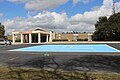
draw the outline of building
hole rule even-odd
[[[63,41],[61,40],[72,41],[92,41],[92,34],[91,33],[87,34],[89,33],[57,33],[50,31],[40,28],[36,28],[35,30],[26,31],[22,31],[12,32],[12,40],[13,44],[16,43],[22,43],[20,44],[27,43],[31,43],[29,44],[33,43],[37,43],[48,42],[52,42],[53,40],[53,39],[57,41]]]
[[[59,39],[63,39],[64,40],[65,39],[69,41],[92,41],[92,33],[63,33],[61,34],[62,33],[54,35],[57,36],[54,38]]]
[[[55,37],[55,33],[51,31],[46,30],[41,28],[36,28],[35,30],[25,31],[12,32],[12,40],[13,44],[17,42],[24,43],[35,43],[48,42],[52,42],[52,39],[56,38]]]
[[[8,40],[12,41],[12,35],[7,35],[9,36],[6,36]]]

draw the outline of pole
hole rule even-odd
[[[115,0],[113,0],[113,13],[114,15],[116,11],[115,10]]]

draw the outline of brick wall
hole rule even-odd
[[[56,39],[68,39],[68,41],[74,41],[74,34],[70,33],[72,34],[56,34]],[[78,35],[78,39],[87,39],[88,37],[87,33],[79,33]]]

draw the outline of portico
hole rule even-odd
[[[36,28],[38,29],[28,31],[24,31],[12,32],[13,45],[15,42],[16,44],[17,39],[18,41],[18,38],[21,44],[26,43],[30,43],[28,44],[35,43],[48,42],[49,42],[53,41],[51,40],[54,39],[54,35],[55,36],[53,32],[49,31],[46,30],[41,28]]]

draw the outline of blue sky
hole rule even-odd
[[[78,13],[83,13],[87,11],[90,11],[94,6],[98,6],[102,5],[102,0],[95,0],[89,3],[87,3],[85,4],[80,2],[74,5],[73,4],[72,0],[70,0],[65,4],[60,6],[55,9],[54,10],[54,11],[59,12],[65,11],[68,15],[68,16],[72,16]]]
[[[6,33],[9,34],[14,31],[21,31],[34,29],[37,27],[39,27],[52,30],[53,31],[60,32],[67,31],[71,31],[88,32],[93,32],[95,31],[95,27],[94,25],[97,21],[99,17],[103,16],[107,16],[108,18],[111,14],[112,16],[113,9],[112,11],[113,5],[113,0],[2,0],[2,1],[0,0],[0,23],[1,21],[4,26],[5,24]],[[116,12],[120,12],[120,0],[115,0],[115,8]]]
[[[69,17],[74,15],[78,13],[85,13],[83,12],[89,11],[95,6],[101,6],[102,4],[102,0],[94,0],[89,3],[85,3],[87,4],[80,2],[79,2],[75,4],[74,5],[72,0],[69,0],[69,1],[64,4],[63,4],[52,9],[48,9],[48,11],[51,11],[59,13],[64,12],[66,12]],[[15,3],[7,1],[1,1],[0,4],[0,13],[3,13],[5,18],[7,18],[12,19],[18,16],[25,17],[26,17],[26,16],[28,12],[29,11],[24,8],[25,3]],[[38,11],[36,12],[40,12],[42,11]]]
[[[56,13],[66,12],[69,17],[74,15],[78,13],[82,13],[81,14],[87,11],[89,11],[95,6],[101,6],[103,1],[104,0],[92,0],[91,2],[84,4],[86,3],[79,2],[75,4],[74,5],[72,0],[68,0],[65,4],[60,5],[52,9],[48,9],[48,11],[58,12]],[[5,18],[13,19],[14,18],[18,16],[25,17],[26,17],[29,10],[26,10],[24,7],[25,3],[15,3],[8,1],[4,0],[0,2],[0,13],[3,13]],[[120,0],[115,0],[115,2],[117,2]],[[41,12],[42,10],[41,11],[37,11],[37,12]]]
[[[24,4],[17,4],[6,1],[2,1],[4,2],[0,2],[0,13],[3,13],[5,18],[9,18],[10,19],[14,18],[18,16],[25,17],[28,11],[24,9]]]

